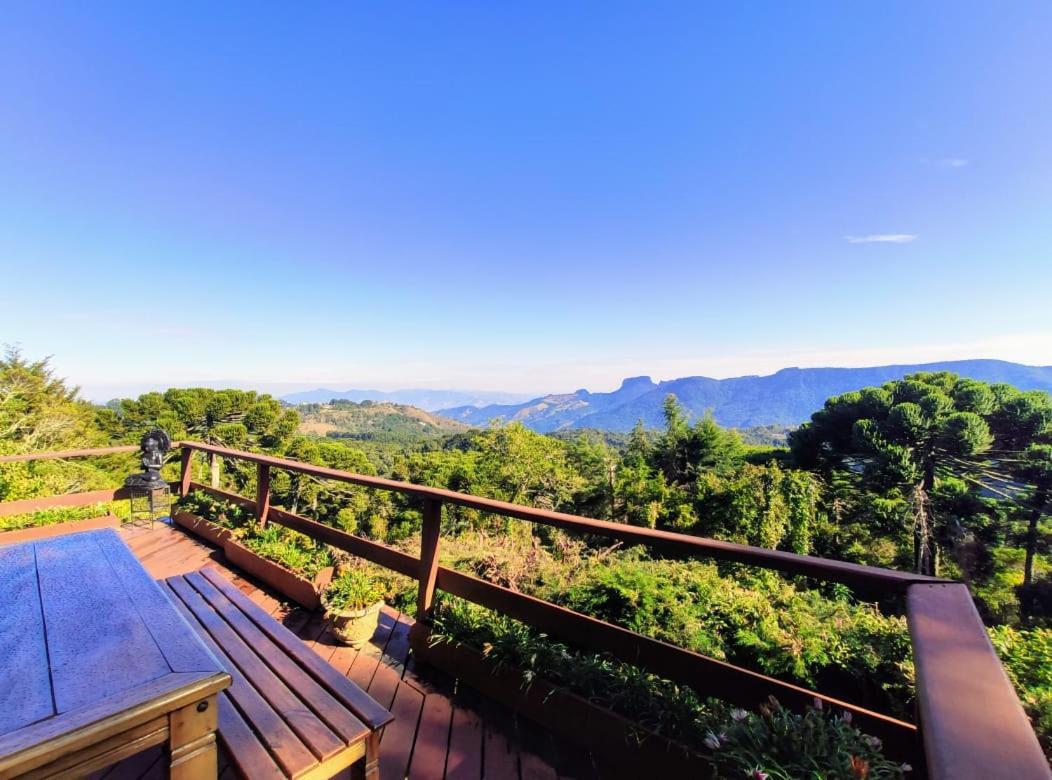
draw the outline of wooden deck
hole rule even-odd
[[[211,547],[175,527],[158,523],[151,527],[125,527],[119,532],[155,580],[197,570],[209,564],[218,568],[245,593],[291,629],[325,659],[394,713],[396,719],[385,731],[381,744],[381,780],[483,780],[556,780],[562,778],[597,779],[618,774],[607,770],[600,772],[595,759],[581,749],[563,742],[515,713],[466,689],[458,690],[453,681],[433,669],[416,667],[409,649],[408,632],[413,619],[390,608],[384,609],[379,628],[370,643],[360,651],[333,642],[324,618],[285,603],[226,563],[221,550]],[[159,749],[140,754],[94,776],[99,780],[126,780],[165,777],[165,764]],[[237,777],[221,756],[220,763],[222,778]]]

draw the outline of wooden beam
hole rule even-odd
[[[429,617],[432,610],[438,567],[438,553],[440,544],[442,503],[432,498],[424,501],[417,611],[417,619],[423,621]]]
[[[270,469],[268,465],[263,463],[257,463],[257,470],[256,516],[260,527],[266,524],[268,515],[270,510]]]
[[[111,447],[60,451],[14,455],[0,456],[0,463],[22,462],[71,458],[100,456],[114,454],[136,452],[141,448],[137,445],[124,445]]]
[[[989,779],[1052,778],[1046,758],[991,643],[965,584],[912,585],[907,592],[907,613],[916,670],[917,703],[929,777],[934,780],[969,777]]]
[[[189,494],[193,475],[192,460],[193,450],[185,447],[181,451],[181,461],[180,496],[185,497]]]

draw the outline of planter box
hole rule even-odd
[[[551,731],[602,756],[626,775],[643,776],[708,778],[712,776],[712,768],[700,755],[572,692],[541,679],[535,679],[527,688],[520,670],[499,666],[473,647],[445,642],[429,647],[427,626],[416,622],[410,632],[410,641],[415,659],[441,669],[463,681],[483,694],[512,708]]]
[[[327,567],[319,572],[313,581],[307,580],[278,564],[262,557],[238,542],[231,535],[223,544],[224,554],[229,562],[309,610],[316,610],[321,607],[320,594],[334,575],[332,567]]]
[[[183,511],[177,511],[172,515],[172,519],[175,523],[199,537],[218,547],[223,547],[231,535],[229,530],[212,522],[193,514]]]
[[[15,530],[0,532],[0,545],[12,544],[65,535],[80,532],[108,528],[119,528],[121,524],[120,519],[112,515],[107,515],[102,517],[31,527]]]

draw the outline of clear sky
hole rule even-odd
[[[5,4],[0,32],[0,343],[18,343],[31,357],[52,354],[58,371],[87,388],[232,380],[351,386],[465,387],[527,391],[610,390],[623,376],[766,373],[787,365],[862,365],[977,356],[1052,364],[1052,3],[941,3],[248,3]]]

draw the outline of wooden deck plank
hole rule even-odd
[[[479,780],[482,776],[483,728],[482,721],[477,712],[469,706],[468,697],[461,692],[454,699],[454,707],[447,759],[446,774],[447,780]]]
[[[379,768],[381,780],[405,780],[424,697],[409,685],[399,685],[392,709],[395,719],[382,733]]]
[[[446,757],[448,752],[450,729],[453,712],[452,704],[446,696],[436,693],[425,697],[408,774],[409,780],[442,780],[445,775]]]

